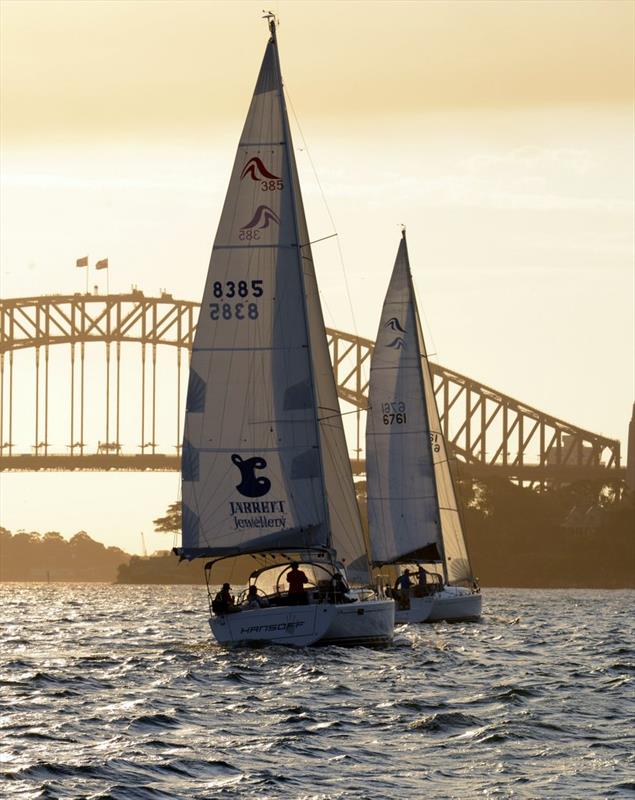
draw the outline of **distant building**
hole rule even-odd
[[[634,402],[632,414],[629,426],[627,452],[626,476],[625,481],[626,485],[631,492],[635,492],[635,404]]]
[[[593,463],[593,447],[588,444],[582,443],[582,448],[580,449],[575,437],[568,435],[562,435],[560,454],[561,463],[565,463],[569,466],[581,466]],[[558,465],[558,448],[554,445],[550,450],[547,456],[546,463],[549,465]]]

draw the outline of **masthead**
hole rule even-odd
[[[268,20],[269,28],[273,39],[275,40],[276,28],[276,17],[274,13],[270,11],[263,10],[263,18]]]

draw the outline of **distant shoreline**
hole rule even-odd
[[[182,582],[178,583],[157,581],[139,582],[125,582],[117,581],[70,579],[71,578],[57,579],[52,578],[48,581],[40,579],[0,579],[0,584],[29,584],[38,585],[65,584],[88,585],[95,584],[111,586],[196,586],[205,587],[204,581],[196,582]],[[582,591],[588,590],[597,591],[635,591],[635,579],[630,585],[592,585],[594,586],[574,584],[566,585],[480,585],[483,590],[494,589],[525,590],[533,589],[565,591],[569,590]]]

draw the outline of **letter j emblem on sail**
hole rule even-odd
[[[255,469],[266,469],[267,463],[263,457],[254,457],[243,460],[241,456],[237,454],[232,454],[231,459],[234,464],[239,468],[241,475],[241,482],[235,487],[243,496],[254,498],[263,496],[268,493],[271,487],[271,483],[269,479],[263,476],[255,477]]]

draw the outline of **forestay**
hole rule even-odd
[[[371,362],[367,424],[367,454],[368,508],[372,558],[373,563],[446,561],[449,582],[467,581],[471,575],[446,449],[433,390],[433,385],[412,282],[404,233],[398,252],[385,301]]]
[[[360,580],[368,575],[363,539],[315,277],[282,88],[274,25],[272,30],[236,156],[212,253],[192,355],[187,402],[182,462],[183,538],[181,554],[188,558],[206,555],[237,554],[272,549],[334,546]]]

